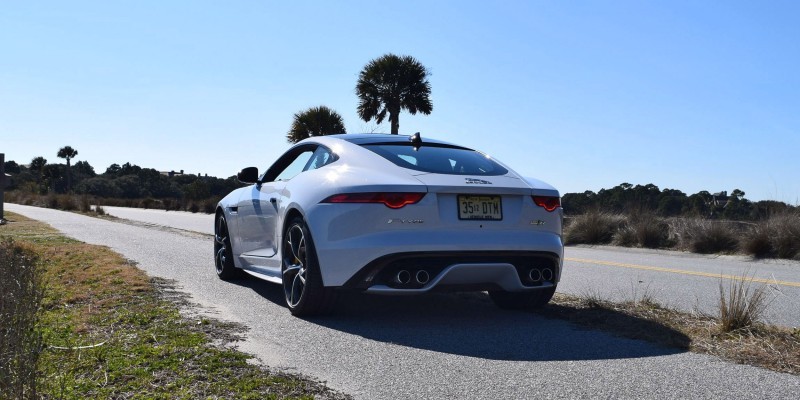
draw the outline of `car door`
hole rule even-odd
[[[280,235],[278,224],[279,220],[278,216],[281,204],[282,193],[287,181],[307,168],[317,147],[316,145],[293,147],[262,175],[260,181],[251,187],[249,195],[243,196],[239,204],[239,212],[240,220],[239,231],[241,255],[248,264],[259,266],[273,266],[278,262],[272,259],[277,253],[279,244],[276,239]]]

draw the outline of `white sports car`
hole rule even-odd
[[[219,202],[216,212],[214,252],[217,275],[224,280],[234,279],[245,273],[282,285],[289,310],[295,315],[308,315],[329,311],[336,290],[347,289],[394,295],[423,293],[436,290],[487,291],[497,305],[504,308],[529,308],[542,306],[552,298],[561,275],[563,254],[562,233],[562,212],[558,190],[542,182],[524,178],[492,158],[469,148],[421,137],[377,134],[350,134],[313,137],[295,144],[260,176],[256,167],[244,168],[237,179],[251,185],[233,191]]]

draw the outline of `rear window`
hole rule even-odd
[[[432,173],[458,175],[473,175],[494,176],[507,174],[508,170],[485,155],[473,150],[456,147],[426,144],[416,149],[410,144],[403,143],[401,144],[368,144],[363,146],[401,167],[424,172]]]

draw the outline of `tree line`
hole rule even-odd
[[[12,175],[11,184],[6,190],[19,190],[29,193],[44,195],[50,193],[62,194],[71,193],[107,198],[134,199],[152,198],[157,199],[170,199],[203,200],[211,198],[221,198],[234,189],[242,186],[234,176],[224,179],[213,177],[170,172],[166,174],[151,168],[144,168],[129,162],[120,165],[115,163],[106,168],[104,172],[98,174],[88,161],[79,161],[72,165],[69,161],[78,154],[77,150],[67,146],[58,151],[58,156],[67,160],[66,164],[49,163],[46,158],[41,156],[33,158],[29,165],[21,165],[12,160],[5,162],[5,170]]]
[[[598,192],[588,191],[581,193],[565,193],[562,198],[562,205],[567,215],[579,215],[591,211],[604,211],[623,214],[640,213],[654,214],[665,217],[673,217],[677,216],[688,217],[713,218],[748,221],[765,219],[772,215],[790,211],[795,208],[782,202],[769,200],[753,202],[745,198],[745,192],[736,188],[729,194],[722,192],[713,194],[707,190],[690,195],[679,190],[666,188],[662,190],[653,184],[637,185],[623,183],[610,189],[602,189]]]

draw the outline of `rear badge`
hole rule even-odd
[[[473,184],[488,185],[492,184],[492,182],[480,179],[470,178],[465,178],[465,183],[468,184]]]
[[[397,218],[395,219],[391,219],[387,220],[387,224],[397,223],[404,224],[420,224],[424,223],[424,220],[420,219],[401,219]]]
[[[546,222],[542,220],[538,220],[534,221],[530,221],[532,222],[529,224],[539,226],[547,224],[546,223]]]

